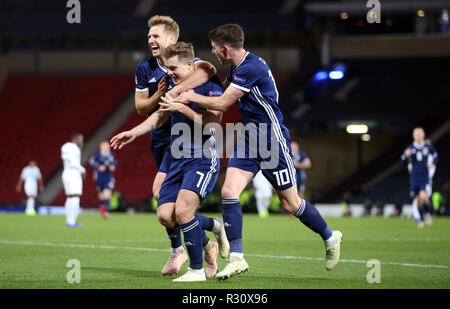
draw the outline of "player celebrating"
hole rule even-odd
[[[80,198],[82,194],[82,177],[85,177],[86,170],[81,164],[81,151],[83,147],[84,141],[83,135],[79,133],[74,133],[71,138],[71,141],[64,144],[61,148],[61,157],[63,162],[64,170],[62,174],[62,180],[66,197],[65,207],[66,215],[66,225],[69,227],[82,227],[82,225],[77,223],[77,218],[79,213],[80,203]]]
[[[19,193],[21,190],[23,184],[24,186],[24,191],[27,197],[25,215],[32,216],[36,215],[35,206],[35,200],[38,194],[38,189],[41,193],[44,188],[41,172],[37,165],[36,161],[30,161],[28,165],[24,167],[22,171],[19,179],[16,186],[16,191]]]
[[[183,92],[176,100],[183,103],[195,102],[198,106],[212,110],[225,111],[236,102],[244,125],[252,124],[259,141],[264,140],[265,144],[278,149],[278,165],[273,168],[263,154],[258,152],[257,158],[251,158],[249,154],[256,150],[249,147],[249,133],[244,138],[238,141],[238,145],[244,143],[245,149],[245,157],[241,157],[236,147],[232,158],[229,161],[224,184],[222,188],[223,217],[230,246],[230,258],[224,270],[215,275],[220,279],[227,279],[234,275],[247,271],[249,267],[243,256],[242,243],[242,226],[243,220],[239,197],[243,190],[260,169],[271,183],[279,197],[284,209],[299,218],[301,222],[320,235],[325,242],[326,250],[326,258],[325,265],[327,270],[333,269],[339,260],[342,233],[338,231],[333,232],[321,216],[314,206],[299,197],[297,192],[295,171],[290,146],[290,138],[288,130],[282,123],[283,117],[278,106],[278,92],[271,72],[264,60],[246,51],[243,46],[244,40],[244,33],[242,27],[236,24],[227,24],[217,27],[209,32],[212,48],[212,53],[216,55],[221,64],[231,64],[231,71],[223,85],[226,89],[223,95],[218,97],[203,96],[192,91]],[[258,124],[267,124],[265,132],[258,128]],[[270,143],[274,138],[276,143]]]
[[[418,222],[418,227],[421,228],[426,224],[430,226],[432,222],[431,213],[431,207],[429,199],[431,195],[431,180],[435,170],[435,167],[438,161],[438,154],[432,145],[425,143],[425,133],[422,127],[416,127],[413,131],[413,143],[407,146],[401,158],[403,162],[408,162],[408,168],[410,175],[410,189],[413,200],[413,210],[416,209],[418,213],[415,217],[415,221]]]
[[[311,161],[305,152],[301,151],[297,142],[293,141],[291,144],[292,152],[294,161],[294,165],[296,169],[297,181],[297,188],[300,198],[304,198],[305,186],[306,174],[304,170],[309,169],[313,166],[312,165]]]
[[[261,218],[266,218],[269,214],[268,210],[272,196],[272,187],[270,183],[264,176],[260,170],[254,177],[252,182],[255,189],[255,193],[256,203],[258,213]]]
[[[155,15],[148,20],[149,31],[147,36],[148,40],[148,44],[151,54],[139,63],[136,72],[136,84],[135,103],[136,109],[140,115],[145,115],[149,116],[159,108],[160,99],[170,87],[166,68],[164,66],[163,52],[168,46],[177,42],[179,35],[179,26],[171,17],[165,16]],[[151,150],[158,171],[153,182],[153,186],[152,190],[154,198],[158,201],[159,195],[159,191],[168,171],[168,168],[170,156],[167,155],[170,137],[170,121],[166,121],[162,126],[151,132]],[[181,244],[181,233],[178,227],[176,228],[166,228],[167,233],[170,240],[172,252],[166,264],[161,271],[165,275],[170,275],[178,272],[187,259],[187,257]],[[216,74],[216,70],[210,63],[203,61],[196,61],[196,65],[197,69],[189,77],[169,91],[175,96],[179,93],[188,89],[192,89],[205,83]]]
[[[115,179],[113,174],[117,167],[117,161],[114,153],[110,151],[110,145],[108,141],[102,141],[99,146],[99,151],[95,155],[90,158],[90,164],[94,170],[94,179],[97,185],[97,190],[100,203],[99,210],[104,219],[108,219],[109,205],[112,193],[115,183]]]
[[[190,259],[190,265],[188,272],[174,281],[181,282],[202,281],[206,280],[205,273],[203,269],[203,229],[210,230],[215,234],[222,247],[228,247],[224,227],[219,221],[196,214],[197,205],[208,196],[213,189],[217,178],[219,167],[219,161],[215,147],[215,129],[210,129],[208,135],[199,137],[195,136],[172,133],[170,137],[171,151],[167,153],[171,156],[169,170],[161,188],[158,203],[158,218],[163,225],[172,228],[180,224]],[[152,115],[144,122],[131,130],[118,134],[111,139],[111,144],[114,149],[121,148],[132,141],[137,137],[156,129],[170,118],[172,128],[188,125],[190,129],[190,133],[194,133],[194,121],[199,125],[204,125],[210,122],[220,122],[221,113],[208,111],[198,107],[194,104],[188,107],[183,104],[174,103],[168,94],[168,104],[161,104],[162,108]],[[169,46],[164,52],[165,62],[169,74],[175,84],[179,83],[189,77],[195,71],[194,54],[192,44],[181,42]],[[217,243],[209,242],[214,244],[215,253],[209,253],[213,248],[206,248],[205,255],[208,264],[206,273],[206,277],[213,277],[217,271],[217,265],[216,260],[218,253]],[[222,95],[222,89],[219,82],[210,81],[194,89],[197,93],[212,95]]]

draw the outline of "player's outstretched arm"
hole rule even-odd
[[[138,137],[145,134],[150,132],[160,127],[163,123],[169,119],[170,114],[166,112],[158,110],[158,111],[154,113],[148,118],[143,122],[129,131],[125,131],[118,134],[111,138],[110,142],[112,149],[121,149],[126,145],[134,141]]]
[[[202,125],[206,125],[208,123],[215,122],[220,123],[222,116],[222,112],[210,110],[203,111],[195,110],[184,104],[177,102],[175,102],[173,98],[168,94],[163,98],[164,102],[160,102],[160,109],[163,111],[174,112],[178,112],[183,114],[189,119],[194,122]]]
[[[202,85],[215,76],[217,72],[216,68],[210,62],[200,60],[200,61],[195,62],[196,69],[184,80],[179,84],[172,88],[168,93],[170,96],[175,98],[183,92],[196,88]]]
[[[158,84],[158,88],[156,92],[152,96],[148,97],[149,92],[147,91],[142,92],[136,91],[135,96],[135,106],[138,114],[143,116],[147,115],[153,111],[157,107],[161,97],[164,95],[168,88],[168,82],[166,78],[162,78]]]
[[[240,90],[235,87],[228,87],[225,91],[221,96],[206,96],[200,95],[191,90],[184,92],[176,99],[174,101],[186,104],[193,103],[201,107],[211,110],[219,111],[224,112],[230,108],[232,104],[233,104],[246,93]]]
[[[16,191],[18,194],[21,190],[23,183],[24,182],[22,178],[19,178],[17,183],[16,186]]]

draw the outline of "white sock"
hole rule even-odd
[[[420,213],[418,209],[417,200],[418,199],[414,198],[412,204],[412,211],[414,220],[418,222],[419,221],[421,221],[421,218]]]
[[[77,218],[79,214],[80,202],[80,197],[72,197],[73,216],[73,222],[75,223],[77,222]]]
[[[217,234],[218,233],[220,232],[221,225],[219,220],[218,220],[214,218],[213,217],[214,225],[212,231],[212,232]]]
[[[174,253],[179,252],[184,250],[183,246],[180,246],[176,248],[171,248],[172,252]]]
[[[270,198],[265,198],[263,204],[264,210],[268,210],[268,209],[270,205]]]
[[[73,225],[71,218],[71,197],[67,197],[65,203],[65,209],[66,219],[66,223],[70,225]]]
[[[325,239],[325,243],[327,247],[333,244],[336,240],[335,236],[334,235],[333,233],[332,236],[326,240]]]
[[[261,198],[257,198],[256,201],[257,210],[259,214],[263,213],[265,209],[263,199]]]
[[[192,269],[191,267],[191,270],[201,275],[204,275],[205,274],[204,269],[205,268],[197,269]]]
[[[31,211],[35,209],[35,202],[34,198],[29,197],[28,199],[27,197],[26,206],[26,211]]]
[[[233,257],[240,259],[243,259],[243,253],[233,252],[230,253],[230,258]]]

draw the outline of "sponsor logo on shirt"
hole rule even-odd
[[[211,96],[220,96],[221,94],[221,92],[219,91],[209,91],[208,95]]]
[[[233,80],[236,81],[243,83],[245,83],[245,79],[241,77],[236,76],[235,75]]]

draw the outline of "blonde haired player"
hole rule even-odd
[[[64,168],[62,175],[62,180],[66,197],[65,207],[66,215],[66,225],[69,227],[81,227],[82,225],[77,223],[77,218],[79,213],[80,203],[80,198],[82,194],[82,177],[85,177],[86,170],[81,164],[81,151],[83,147],[84,139],[82,134],[78,133],[74,133],[72,136],[71,141],[64,144],[61,149],[61,157],[63,162]]]
[[[16,186],[16,191],[19,193],[21,190],[23,184],[24,186],[24,191],[27,197],[26,207],[25,211],[25,215],[32,216],[36,215],[35,206],[35,200],[38,194],[38,189],[41,193],[44,188],[41,172],[37,165],[36,161],[30,161],[28,165],[24,167],[22,171],[19,179]]]

